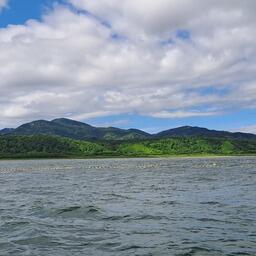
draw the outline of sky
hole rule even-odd
[[[256,0],[157,0],[21,0],[0,0],[0,128],[17,126],[23,123],[40,119],[50,120],[61,117],[70,118],[98,126],[114,126],[122,128],[138,128],[153,133],[174,127],[186,125],[199,126],[213,129],[256,133]]]

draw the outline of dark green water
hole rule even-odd
[[[59,256],[97,255],[101,256],[132,255],[201,255],[229,255],[256,255],[256,158],[252,157],[237,158],[137,159],[81,160],[45,160],[23,161],[0,161],[0,255]]]

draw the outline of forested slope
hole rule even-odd
[[[81,140],[75,140],[56,136],[42,135],[18,136],[11,135],[7,136],[0,136],[0,158],[9,158],[58,157],[91,157],[132,156],[160,156],[191,155],[247,155],[256,154],[256,140],[240,140],[219,138],[180,137],[161,139],[123,141],[98,141],[94,142]]]

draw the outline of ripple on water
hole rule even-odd
[[[71,218],[83,218],[83,219],[95,217],[102,213],[102,210],[92,205],[84,206],[79,206],[75,205],[77,206],[71,206],[54,210],[53,212],[53,216],[57,216]]]
[[[254,177],[256,173],[256,157],[238,157],[229,158],[145,159],[58,160],[14,161],[4,161],[0,163],[0,255],[29,256],[77,256],[84,255],[101,256],[132,255],[157,256],[181,255],[216,256],[256,255],[256,227],[254,221],[256,214],[256,181]]]

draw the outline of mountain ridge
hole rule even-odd
[[[5,128],[0,131],[0,135],[4,136],[7,135],[55,135],[68,138],[82,140],[132,140],[155,139],[161,139],[175,137],[211,137],[237,139],[256,140],[256,134],[238,132],[234,132],[213,130],[196,126],[183,126],[162,131],[155,134],[151,134],[141,130],[133,128],[128,129],[124,129],[113,127],[96,127],[83,122],[65,118],[58,118],[50,121],[44,120],[37,120],[23,124],[16,128]]]

